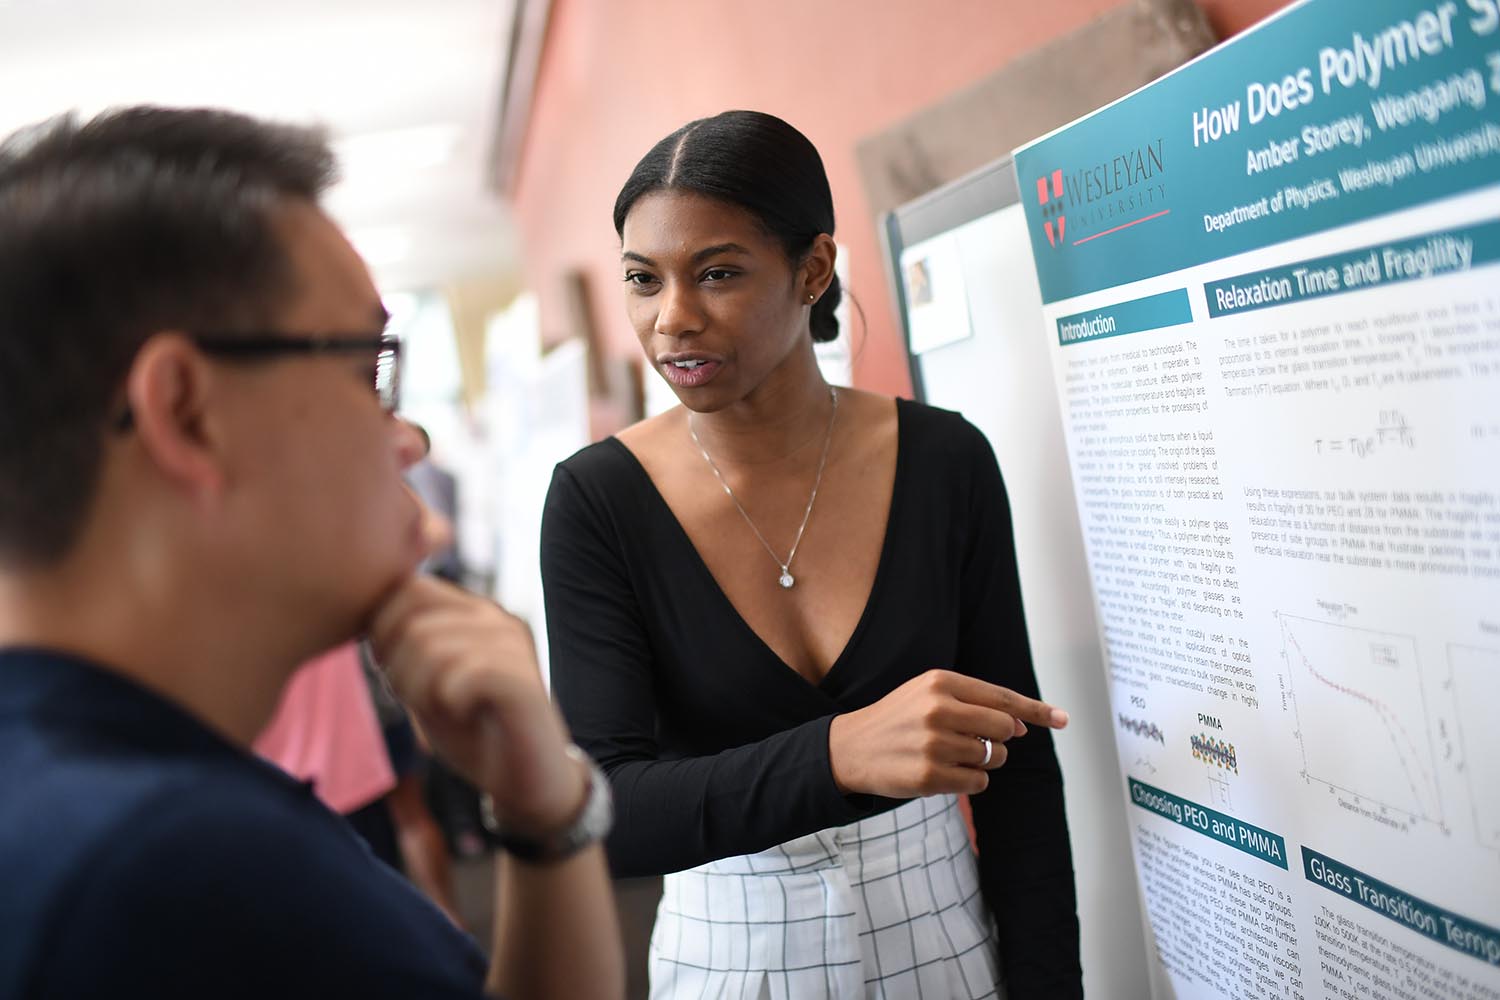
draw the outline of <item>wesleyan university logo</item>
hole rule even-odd
[[[1043,220],[1043,227],[1050,246],[1056,248],[1064,244],[1066,223],[1063,173],[1060,168],[1050,174],[1050,190],[1048,177],[1044,176],[1036,179],[1037,194]]]
[[[1158,137],[1066,175],[1060,168],[1035,178],[1037,197],[1044,232],[1050,247],[1077,246],[1170,214],[1166,197],[1163,139]]]

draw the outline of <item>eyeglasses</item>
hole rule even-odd
[[[228,361],[251,361],[268,360],[281,355],[316,356],[326,354],[347,354],[374,353],[375,361],[372,373],[372,385],[384,413],[392,414],[398,409],[401,368],[401,341],[393,334],[343,334],[300,335],[285,333],[262,333],[226,334],[194,333],[189,337],[201,351]],[[116,428],[123,431],[133,427],[133,415],[127,407],[115,421]]]
[[[387,333],[378,336],[333,334],[311,336],[290,334],[199,334],[191,334],[192,341],[206,353],[228,360],[263,360],[286,354],[302,355],[374,353],[373,386],[382,408],[387,413],[394,413],[398,407],[401,369],[401,341],[395,336]]]

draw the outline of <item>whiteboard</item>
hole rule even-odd
[[[1006,158],[901,208],[886,218],[886,260],[907,336],[915,396],[923,402],[960,412],[988,436],[999,462],[1011,503],[1022,594],[1033,657],[1043,697],[1071,712],[1071,725],[1057,736],[1076,876],[1086,995],[1127,1000],[1151,995],[1140,901],[1119,779],[1121,768],[1098,640],[1096,617],[1042,317],[1042,302],[1010,158]],[[911,326],[903,252],[935,241],[949,243],[943,258],[958,260],[964,304],[970,330],[960,339],[911,353]]]

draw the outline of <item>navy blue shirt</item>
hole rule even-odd
[[[395,873],[377,862],[342,820],[316,800],[309,788],[225,740],[177,707],[112,673],[80,660],[37,650],[0,650],[0,1000],[104,997],[480,997],[485,959],[473,941]]]

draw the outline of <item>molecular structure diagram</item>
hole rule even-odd
[[[1136,719],[1120,714],[1118,720],[1121,726],[1135,735],[1155,740],[1165,746],[1165,737],[1163,732],[1155,723]]]
[[[1237,758],[1234,745],[1202,734],[1190,737],[1193,757],[1198,760],[1238,773]]]

